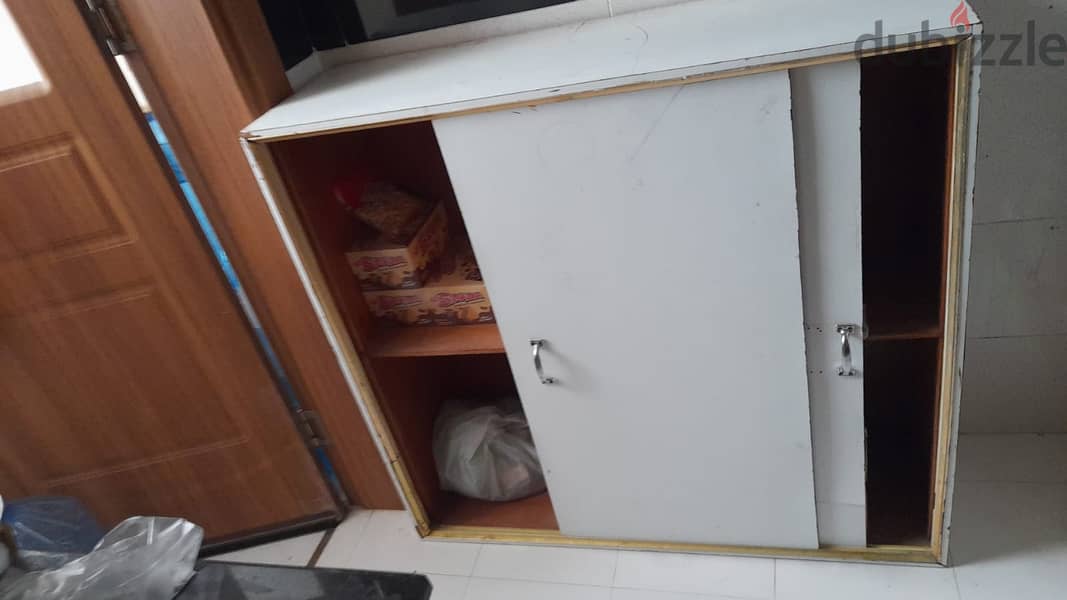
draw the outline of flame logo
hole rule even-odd
[[[958,6],[954,9],[950,15],[950,21],[951,25],[959,28],[963,28],[971,25],[968,15],[968,10],[964,0],[961,0]]]

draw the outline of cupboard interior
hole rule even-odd
[[[433,423],[445,399],[492,402],[503,397],[518,397],[496,323],[443,326],[395,326],[372,317],[345,255],[363,228],[333,196],[331,184],[358,166],[424,199],[445,204],[450,239],[466,238],[464,225],[430,122],[417,123],[274,142],[269,146],[329,289],[363,365],[414,488],[433,525],[496,527],[559,531],[548,493],[511,502],[489,502],[474,500],[441,490],[432,451]]]
[[[867,439],[867,538],[869,544],[928,545],[931,539],[936,443],[939,426],[939,372],[943,347],[946,252],[952,101],[953,47],[941,47],[865,58],[861,61],[862,245],[863,292],[867,337],[864,347],[864,402]]]
[[[861,64],[863,290],[867,335],[864,363],[865,424],[867,431],[867,531],[869,544],[929,544],[935,444],[938,428],[938,382],[943,326],[948,147],[953,56],[950,46],[862,59]],[[359,353],[387,425],[432,525],[475,526],[559,531],[548,493],[514,502],[491,503],[441,491],[432,454],[433,423],[440,406],[447,398],[496,398],[517,393],[496,324],[401,328],[383,325],[372,318],[344,255],[359,231],[355,221],[333,197],[330,184],[355,164],[369,165],[384,178],[424,198],[445,203],[451,236],[465,236],[462,218],[430,122],[422,122],[270,142],[269,147],[354,346]]]

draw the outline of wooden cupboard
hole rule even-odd
[[[440,538],[893,561],[945,562],[956,410],[976,84],[971,39],[979,25],[948,22],[954,5],[914,1],[883,8],[874,2],[850,3],[832,18],[806,11],[802,3],[754,3],[744,15],[716,2],[697,2],[595,22],[345,65],[329,71],[245,129],[243,143],[301,277],[421,535]],[[353,238],[353,222],[329,191],[333,180],[361,164],[418,195],[444,203],[455,235],[470,238],[493,303],[497,324],[415,328],[386,327],[371,317],[344,255]],[[513,502],[476,501],[440,490],[431,447],[434,417],[445,398],[519,396],[545,471],[548,493]],[[885,18],[870,49],[852,41],[879,17]],[[924,20],[937,36],[909,37]]]

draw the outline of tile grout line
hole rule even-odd
[[[311,568],[315,567],[323,552],[324,552],[336,529],[336,525],[325,532],[314,550],[305,566]]]
[[[710,593],[703,591],[698,592],[690,591],[680,591],[672,589],[645,587],[636,587],[610,586],[610,590],[621,590],[647,592],[652,592],[677,596],[689,596],[695,598],[713,598],[716,600],[769,600],[748,596],[736,596],[724,595],[720,593]],[[584,587],[606,587],[604,586],[597,586],[587,585]],[[580,584],[561,584],[564,585],[582,585]],[[509,579],[506,581],[519,581]]]
[[[1022,485],[1037,485],[1060,486],[1067,486],[1067,480],[1063,481],[1042,482],[1028,481],[1003,480],[999,479],[978,480],[966,479],[962,479],[957,481],[960,483],[972,483],[999,484]]]
[[[1065,216],[1055,215],[1056,216],[1036,217],[1026,217],[1018,219],[1008,219],[980,222],[973,222],[972,226],[983,226],[1009,224],[1026,223],[1031,223],[1041,221],[1058,220],[1062,220],[1066,218]]]
[[[469,582],[475,579],[483,580],[563,586],[615,590],[620,590],[664,593],[679,596],[690,596],[694,598],[705,598],[710,595],[706,592],[682,591],[652,587],[637,587],[564,582],[558,581],[541,580],[501,577],[479,576],[471,576],[466,578]],[[728,600],[763,600],[749,596],[735,596],[712,593],[711,596],[717,599]],[[458,577],[464,577],[461,575],[448,575],[441,573],[418,572],[429,575],[440,575]]]
[[[621,559],[621,550],[615,550],[615,556],[613,564],[612,574],[611,579],[611,586],[614,590],[615,585],[617,581],[618,569],[619,563]]]
[[[540,584],[568,586],[576,587],[616,589],[614,586],[585,583],[576,583],[546,580],[542,579],[528,579],[509,577],[473,576],[466,577],[470,580],[476,579],[485,580]],[[630,589],[644,591],[666,591],[668,590],[641,588],[617,588],[620,589]],[[425,573],[423,574],[446,575],[441,573]],[[462,575],[451,575],[453,576],[462,577]]]
[[[372,509],[357,509],[350,512],[345,521],[360,513],[369,513],[355,533],[356,538],[355,543],[346,551],[344,562],[346,565],[350,565],[351,562],[356,550],[363,540],[363,534],[369,525],[371,519],[376,511]],[[352,568],[351,566],[345,568]]]
[[[517,577],[484,576],[482,575],[469,575],[467,579],[473,579],[503,581],[510,581],[514,582],[572,586],[596,588],[602,588],[617,589],[614,585],[610,584],[580,583],[543,579],[533,579]],[[618,589],[625,589],[647,591],[670,591],[656,588],[639,588],[623,587],[619,586]],[[439,575],[459,577],[464,577],[460,575],[441,573],[434,573],[427,571],[421,573],[431,575]]]
[[[1009,431],[1004,431],[1000,432],[960,432],[959,436],[1035,436],[1039,437],[1044,436],[1067,436],[1067,432],[1043,432],[1023,431],[1019,432]],[[986,339],[984,338],[970,338],[973,339]],[[1067,334],[1056,334],[1059,335],[1067,335]]]
[[[957,599],[962,600],[963,596],[958,579],[958,572],[954,564],[951,568],[954,583],[957,594]],[[951,552],[950,550],[950,561],[952,561]]]
[[[774,557],[772,567],[772,591],[771,600],[777,600],[777,575],[778,559]]]
[[[472,560],[472,565],[468,574],[468,578],[474,577],[474,573],[477,569],[477,565],[485,545],[484,543],[478,545],[478,548],[473,561]]]
[[[466,600],[469,590],[472,578],[474,578],[470,576],[465,578],[463,589],[461,595],[461,600]]]
[[[1010,339],[1033,338],[1040,338],[1063,337],[1067,336],[1067,332],[1052,332],[1048,333],[1033,333],[1013,334],[991,335],[978,335],[968,336],[966,340],[991,340]],[[1033,434],[1036,432],[1003,432],[1004,434],[1019,435]],[[978,434],[982,434],[985,432],[969,432],[971,433],[961,435]],[[989,432],[986,434],[999,434],[1000,432]],[[1063,432],[1054,432],[1051,434],[1058,434]]]
[[[359,529],[357,533],[358,536],[357,543],[362,540],[364,533],[370,525],[371,520],[377,512],[381,512],[373,509],[368,510],[360,509],[363,512],[369,513],[362,525]]]
[[[960,431],[958,435],[962,438],[998,437],[996,438],[1012,436],[1031,438],[1067,438],[1067,431]],[[972,337],[972,340],[987,340],[983,337]]]

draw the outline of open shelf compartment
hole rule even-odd
[[[451,398],[489,402],[518,395],[496,323],[438,326],[403,326],[374,319],[345,255],[362,227],[333,196],[332,183],[357,165],[422,198],[444,204],[451,239],[466,238],[465,226],[430,122],[416,123],[272,142],[269,146],[325,280],[359,356],[402,463],[431,527],[441,525],[559,531],[548,493],[510,502],[485,502],[442,491],[438,478],[432,445],[435,419],[443,403]]]
[[[866,58],[861,61],[862,218],[864,302],[870,339],[939,338],[943,325],[946,217],[950,155],[947,143],[950,129],[950,97],[953,50],[950,46]]]
[[[864,347],[864,415],[867,438],[867,540],[870,545],[930,545],[940,407],[940,375],[943,347],[948,222],[952,88],[954,49],[948,46],[865,58],[861,62],[861,103],[863,294],[868,333]]]

